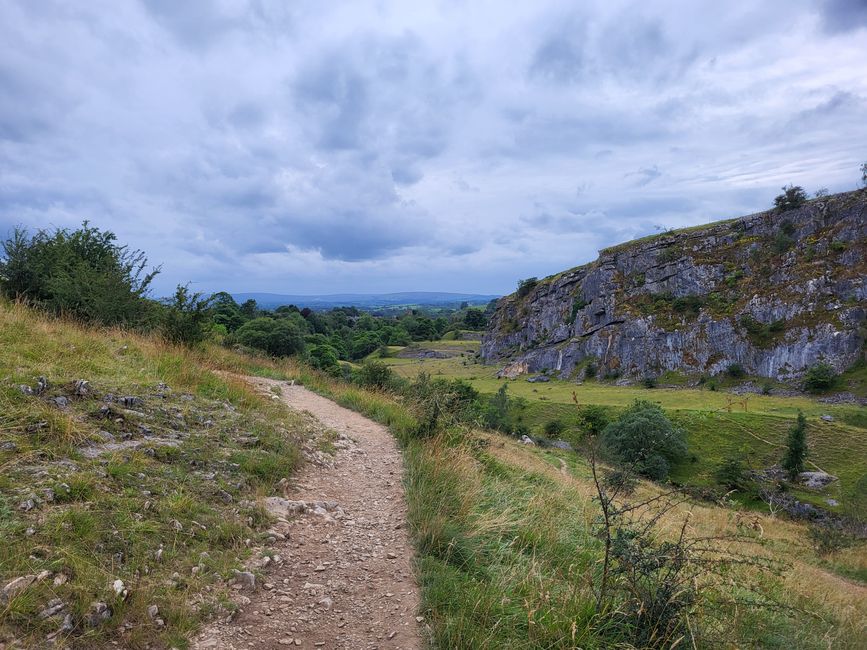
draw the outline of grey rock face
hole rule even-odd
[[[811,366],[825,361],[841,372],[864,355],[867,307],[867,191],[836,195],[785,213],[765,212],[697,229],[665,234],[603,250],[596,261],[541,281],[523,300],[509,295],[500,300],[479,352],[486,363],[509,364],[504,376],[547,371],[572,378],[591,361],[603,373],[636,379],[675,370],[689,374],[718,374],[737,362],[750,374],[785,379],[798,379]]]

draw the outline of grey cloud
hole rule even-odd
[[[712,20],[704,7],[667,0],[641,5],[591,0],[580,6],[557,0],[487,11],[460,3],[290,3],[262,0],[121,3],[101,0],[80,4],[10,0],[0,3],[0,225],[73,226],[86,217],[165,264],[160,290],[191,279],[208,291],[222,288],[302,291],[429,289],[512,290],[516,276],[542,275],[589,260],[601,246],[663,226],[686,225],[764,208],[785,182],[847,190],[854,181],[858,143],[866,139],[865,98],[863,15],[859,2],[782,0],[743,7],[715,6]],[[793,52],[789,40],[805,44]]]
[[[831,33],[852,31],[867,27],[867,3],[862,0],[820,0],[820,8],[825,28]]]

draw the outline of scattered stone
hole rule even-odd
[[[49,382],[43,375],[37,378],[36,388],[34,389],[34,393],[38,395],[42,394],[47,390],[49,386]]]
[[[34,395],[34,390],[29,386],[25,384],[22,384],[17,387],[19,391],[23,394],[27,396],[31,396]]]
[[[128,591],[125,586],[124,582],[118,579],[113,582],[112,587],[116,595],[124,599],[128,596]]]
[[[47,421],[40,421],[27,426],[26,431],[29,433],[35,433],[49,426]]]
[[[34,509],[38,506],[38,501],[35,496],[36,495],[31,495],[30,497],[20,502],[18,506],[18,509],[24,512],[28,512]]]
[[[539,375],[532,377],[528,378],[527,381],[531,383],[545,383],[550,381],[550,377],[543,375]]]
[[[90,394],[91,390],[89,381],[82,379],[78,379],[73,384],[73,390],[75,395],[79,397],[84,397]]]
[[[820,419],[827,422],[831,422],[834,421],[834,417],[828,414],[824,414],[820,416]]]
[[[11,441],[7,441],[0,444],[0,451],[17,452],[17,445]]]
[[[555,440],[550,442],[550,446],[554,448],[569,451],[573,451],[574,449],[570,443],[566,441],[562,440]]]
[[[116,402],[120,404],[125,407],[130,408],[143,405],[145,401],[141,398],[136,396],[125,396],[116,399]]]
[[[58,396],[49,400],[57,407],[63,409],[67,408],[69,404],[69,399],[64,396]]]
[[[233,498],[231,494],[221,489],[217,491],[218,498],[226,504],[229,504],[233,502]]]
[[[234,570],[233,572],[235,583],[239,585],[243,589],[252,590],[256,590],[256,576],[251,572]]]
[[[112,609],[105,602],[93,602],[86,618],[87,624],[91,627],[97,627],[112,617]]]
[[[0,593],[0,600],[5,601],[10,599],[23,591],[36,581],[37,575],[25,575],[14,579],[5,585],[5,586]]]
[[[797,475],[797,480],[806,487],[812,489],[820,489],[837,480],[837,477],[831,475],[824,472],[816,471],[814,472],[803,472]]]
[[[45,609],[44,609],[38,613],[38,618],[43,620],[54,616],[62,612],[65,608],[65,604],[59,599],[51,599],[48,603]]]
[[[54,586],[61,586],[68,581],[68,575],[61,573],[56,575],[53,581]]]
[[[827,505],[832,506],[830,507],[835,507],[839,505],[838,501],[832,498],[827,498],[826,501]]]
[[[534,446],[537,444],[530,438],[526,435],[522,435],[521,439],[521,443],[525,445]]]

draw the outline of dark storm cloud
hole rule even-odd
[[[867,3],[863,0],[820,0],[823,19],[826,29],[831,32],[845,32],[867,28]]]
[[[589,260],[597,249],[628,237],[762,209],[785,182],[843,190],[854,184],[866,135],[865,3],[842,0],[796,0],[761,3],[604,2],[570,3],[557,0],[508,7],[478,3],[396,2],[288,3],[277,0],[96,0],[86,3],[7,1],[0,5],[0,227],[73,227],[87,218],[164,264],[158,291],[191,279],[197,288],[309,292],[418,289],[511,290],[516,277],[539,276]]]

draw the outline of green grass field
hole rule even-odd
[[[691,459],[673,468],[672,481],[699,486],[714,485],[714,470],[729,456],[742,456],[750,467],[759,470],[780,461],[787,433],[800,410],[808,417],[809,467],[831,473],[840,479],[823,491],[793,490],[798,498],[822,507],[867,517],[867,407],[826,404],[809,397],[783,397],[752,394],[740,396],[726,391],[691,388],[646,388],[639,386],[616,386],[610,383],[592,380],[581,383],[553,379],[546,383],[530,383],[523,377],[513,380],[498,379],[495,375],[499,367],[480,365],[472,353],[445,359],[387,358],[382,360],[403,377],[413,378],[421,371],[438,377],[464,379],[483,394],[493,394],[506,382],[510,397],[519,398],[518,417],[535,435],[542,435],[547,421],[558,420],[566,426],[564,437],[574,439],[582,437],[576,405],[596,404],[609,407],[612,416],[638,398],[659,403],[678,424],[687,431]],[[454,343],[475,344],[479,342],[436,342],[417,343],[420,348],[441,351],[454,350]],[[831,508],[826,499],[834,499],[841,505]],[[834,421],[822,421],[821,415],[830,415]],[[472,345],[466,345],[466,350],[478,350]]]

